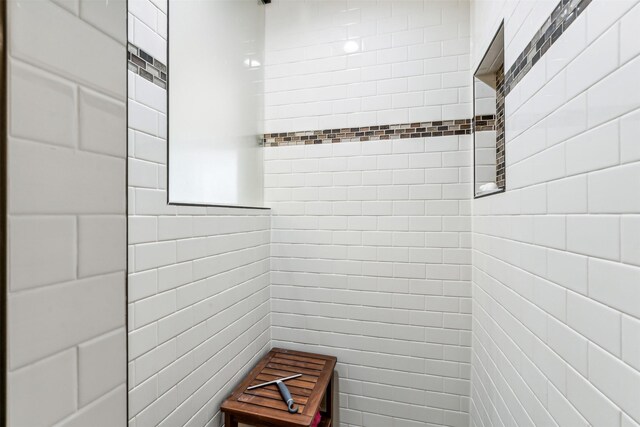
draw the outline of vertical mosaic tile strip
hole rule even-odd
[[[128,69],[164,89],[167,87],[167,66],[142,50],[129,42],[127,54]]]
[[[506,178],[505,142],[505,85],[504,64],[496,72],[496,117],[495,121],[496,135],[496,183],[499,188],[505,188]]]
[[[517,84],[531,69],[576,19],[586,8],[593,0],[560,0],[558,4],[552,13],[527,45],[507,72],[505,78],[505,96],[509,94],[510,92]]]
[[[467,119],[454,120],[421,122],[351,128],[316,130],[307,131],[264,134],[263,143],[267,147],[298,145],[369,141],[387,140],[430,137],[472,134],[472,119]]]

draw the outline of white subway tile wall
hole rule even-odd
[[[473,316],[471,426],[519,425],[543,426],[639,426],[640,367],[637,362],[640,318],[640,269],[637,256],[640,232],[636,225],[639,217],[640,164],[635,153],[640,105],[640,60],[635,31],[640,4],[637,0],[594,0],[506,99],[507,129],[507,192],[473,202]],[[539,26],[558,1],[476,2],[472,7],[472,25],[479,44],[474,44],[474,63],[478,62],[488,41],[504,16],[506,33],[506,62],[514,59],[527,40],[523,35]]]
[[[128,328],[129,362],[129,427],[176,426],[202,427],[223,425],[218,407],[242,377],[270,347],[270,215],[269,211],[238,209],[167,205],[166,182],[166,91],[128,70],[129,110],[128,182],[129,194],[129,271],[128,294],[129,324]],[[129,41],[160,60],[166,63],[167,17],[167,0],[129,0]]]
[[[265,133],[344,128],[438,120],[467,119],[472,116],[469,68],[469,3],[465,0],[432,1],[428,0],[367,1],[351,0],[326,1],[274,0],[266,9],[265,124]]]
[[[338,358],[341,425],[364,426],[421,423],[458,426],[467,425],[470,364],[470,225],[470,136],[451,136],[409,140],[358,142],[322,145],[265,148],[265,200],[272,208],[272,345],[335,354]]]
[[[467,425],[470,364],[470,258],[471,135],[265,148],[265,200],[272,208],[272,345],[329,353],[338,357],[340,403],[339,422],[341,426],[405,425]],[[267,7],[265,133],[376,125],[447,119],[472,118],[469,58],[469,6],[467,1],[297,1],[277,0]]]
[[[7,14],[9,114],[8,145],[8,243],[10,255],[8,262],[8,426],[117,426],[126,424],[126,324],[125,297],[126,185],[125,38],[126,1],[117,0],[106,3],[86,0],[66,2],[37,1],[7,1]]]

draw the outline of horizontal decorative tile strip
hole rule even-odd
[[[496,115],[483,115],[481,116],[475,116],[473,124],[473,128],[476,132],[481,131],[493,131],[497,129]]]
[[[263,144],[268,147],[281,146],[349,142],[372,141],[457,135],[472,134],[472,119],[460,119],[452,120],[408,123],[404,124],[381,125],[361,127],[278,133],[264,134]],[[483,116],[478,122],[488,127],[491,119],[495,120],[495,116]],[[492,117],[490,119],[481,119],[485,117]]]
[[[167,66],[133,44],[129,43],[127,53],[128,69],[146,79],[165,89],[167,86]]]
[[[505,97],[541,58],[584,10],[590,4],[592,0],[560,0],[556,7],[507,72],[505,76]]]

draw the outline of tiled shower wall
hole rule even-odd
[[[265,197],[272,210],[272,345],[335,354],[338,358],[340,404],[339,421],[342,426],[438,425],[467,426],[470,363],[470,152],[471,136],[470,135],[274,147],[265,148]],[[266,132],[281,132],[439,120],[471,118],[469,74],[468,3],[453,1],[343,1],[276,1],[267,7]],[[363,50],[349,55],[343,49],[348,38]]]
[[[338,358],[341,425],[363,426],[405,424],[424,422],[434,425],[466,426],[469,388],[470,326],[470,230],[469,135],[410,140],[265,148],[265,195],[274,212],[272,219],[272,345],[333,354]]]
[[[270,211],[167,205],[166,180],[166,90],[129,70],[129,291],[128,298],[129,320],[129,427],[176,426],[204,427],[222,425],[218,409],[237,382],[270,347],[269,273]],[[129,0],[129,41],[157,60],[166,64],[167,0]]]
[[[266,10],[265,133],[361,127],[366,126],[471,118],[471,89],[469,85],[469,2],[464,0],[435,1],[425,0],[339,0],[333,1],[301,0],[274,0]],[[358,50],[350,55],[344,51],[350,48]]]
[[[5,1],[0,7],[7,7],[8,77],[8,243],[10,256],[8,260],[8,409],[8,426],[121,426],[126,424],[126,339],[125,310],[126,172],[125,46],[126,40],[126,3],[122,1],[99,2],[87,0],[58,1]]]
[[[517,425],[526,426],[640,426],[640,255],[640,79],[640,33],[640,5],[637,0],[593,0],[506,98],[506,132],[507,192],[473,201],[473,331],[471,420],[473,426]],[[478,61],[503,17],[505,21],[506,67],[510,66],[558,2],[554,1],[521,2],[475,2],[471,18],[474,29],[474,62]]]

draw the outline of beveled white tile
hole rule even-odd
[[[55,216],[49,217],[35,216],[17,217],[9,218],[9,248],[11,255],[9,263],[10,270],[10,289],[14,291],[71,280],[75,278],[77,269],[77,241],[76,218],[72,216]]]
[[[640,279],[640,268],[617,263],[594,259],[589,259],[589,296],[620,311],[634,316],[638,316],[640,312],[640,291],[636,285]]]
[[[124,103],[110,99],[88,89],[81,89],[79,95],[79,126],[80,148],[86,150],[120,157],[124,157],[126,149],[126,116]]]
[[[594,215],[586,216],[577,216],[571,215],[567,217],[567,229],[566,227],[567,248],[570,252],[614,260],[620,260],[620,218],[617,216]]]
[[[11,89],[10,106],[10,122],[9,131],[11,135],[68,147],[75,147],[77,143],[77,135],[78,117],[76,105],[77,91],[73,84],[16,61],[10,61],[10,68],[11,75],[10,84]]]
[[[9,2],[8,17],[15,24],[12,28],[11,49],[14,56],[65,76],[71,79],[109,93],[121,100],[125,98],[126,89],[124,82],[126,71],[126,50],[124,44],[99,31],[87,23],[78,19],[67,11],[49,2],[27,2],[23,3]],[[33,37],[32,28],[37,28],[49,37]],[[100,60],[96,60],[93,52],[100,52]],[[122,64],[121,67],[104,66],[104,64]],[[121,7],[123,2],[114,2],[114,8]],[[60,27],[66,31],[59,31]],[[120,20],[124,23],[124,17]]]
[[[78,271],[79,277],[91,276],[125,270],[126,265],[125,252],[121,249],[126,246],[126,219],[124,215],[114,216],[95,216],[80,216],[78,220]]]
[[[590,127],[603,123],[611,119],[640,107],[640,83],[636,77],[640,71],[640,58],[637,58],[624,65],[590,88],[587,93],[588,99],[588,122]]]
[[[10,392],[8,396],[8,409],[11,414],[11,424],[16,425],[52,425],[76,410],[78,389],[77,382],[77,358],[75,349],[70,349],[19,370],[9,373],[7,380]]]
[[[127,12],[127,0],[111,0],[109,1],[80,1],[80,16],[81,18],[112,37],[122,44],[126,44],[126,22],[122,18]]]
[[[83,406],[108,392],[120,384],[126,384],[126,328],[121,328],[111,333],[81,344],[78,349],[78,364],[79,404]]]
[[[12,178],[9,187],[9,200],[10,212],[17,213],[45,214],[50,213],[81,213],[120,214],[125,212],[125,164],[124,159],[31,143],[22,140],[10,139],[9,144],[10,167],[9,172]],[[29,168],[20,166],[30,164]]]
[[[631,164],[607,169],[589,174],[588,182],[589,210],[590,213],[634,213],[640,211],[640,199],[634,196],[640,191],[640,163]]]
[[[109,275],[101,276],[38,289],[10,296],[10,304],[9,319],[12,325],[12,332],[9,336],[10,347],[9,358],[10,366],[14,368],[28,364],[75,344],[97,336],[124,325],[125,297],[122,286],[124,278],[122,272]]]

